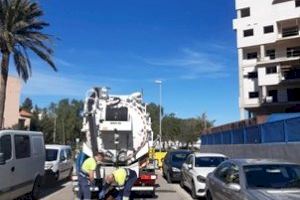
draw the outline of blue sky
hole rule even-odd
[[[232,20],[235,16],[234,1],[217,0],[213,1],[193,0],[184,1],[180,0],[91,0],[87,1],[67,0],[39,0],[45,12],[45,19],[52,25],[45,31],[59,38],[55,42],[55,60],[59,70],[56,74],[45,64],[33,57],[33,71],[32,78],[23,86],[22,99],[28,97],[32,98],[34,103],[40,106],[47,106],[52,101],[57,101],[62,98],[70,98],[83,99],[88,88],[104,85],[112,88],[111,93],[124,94],[139,91],[143,89],[146,102],[158,102],[158,87],[153,81],[157,79],[163,80],[163,105],[167,113],[174,113],[178,116],[185,118],[198,116],[205,111],[209,118],[216,120],[217,125],[238,119],[238,72],[235,33],[232,29]]]

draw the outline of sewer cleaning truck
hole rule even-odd
[[[157,178],[155,171],[155,165],[150,153],[153,143],[153,133],[151,127],[151,119],[146,105],[143,101],[143,97],[142,93],[138,92],[127,95],[110,95],[108,87],[95,87],[88,91],[84,103],[83,123],[82,132],[85,137],[82,147],[82,152],[86,155],[90,157],[99,151],[105,153],[105,159],[97,169],[95,175],[97,184],[89,188],[95,193],[100,191],[104,176],[109,174],[115,169],[119,167],[129,168],[136,171],[138,178],[131,191],[147,193],[155,196],[155,182]],[[74,187],[74,192],[79,191],[75,181],[73,181]],[[73,180],[77,178],[73,176]]]

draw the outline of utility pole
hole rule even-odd
[[[204,125],[204,130],[208,129],[207,128],[207,120],[206,113],[204,113],[202,114],[202,118]]]
[[[63,139],[63,143],[65,146],[65,134],[64,121],[62,119],[62,125]]]
[[[159,127],[160,143],[160,152],[162,148],[162,81],[160,80],[156,80],[155,83],[159,85],[159,103],[160,101],[159,106]]]

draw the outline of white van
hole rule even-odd
[[[64,145],[46,145],[46,158],[45,167],[46,175],[49,176],[49,175],[55,178],[55,180],[60,180],[64,179],[68,177],[71,177],[73,169],[73,165],[74,163],[72,157],[72,151],[70,146]]]
[[[0,199],[11,200],[29,193],[32,199],[38,199],[39,193],[42,177],[44,173],[45,151],[43,134],[40,132],[23,131],[7,130],[2,130],[0,133]]]

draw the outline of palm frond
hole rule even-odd
[[[5,52],[12,53],[16,69],[20,77],[26,81],[31,75],[31,68],[32,68],[29,55],[28,50],[32,51],[35,54],[40,58],[49,64],[53,70],[58,71],[52,59],[53,51],[51,47],[52,43],[52,37],[49,35],[43,33],[42,30],[46,27],[50,25],[40,18],[44,15],[43,11],[37,3],[31,0],[0,0],[0,51]]]
[[[28,70],[28,64],[27,60],[20,50],[19,48],[15,48],[13,52],[14,62],[18,75],[26,82],[28,80],[29,76],[29,71],[31,70]]]
[[[29,48],[38,56],[43,60],[49,64],[55,72],[56,70],[57,72],[57,69],[54,63],[51,58],[51,54],[50,56],[47,52],[45,52],[42,50],[38,48],[34,45],[32,46],[28,46],[28,48]]]

